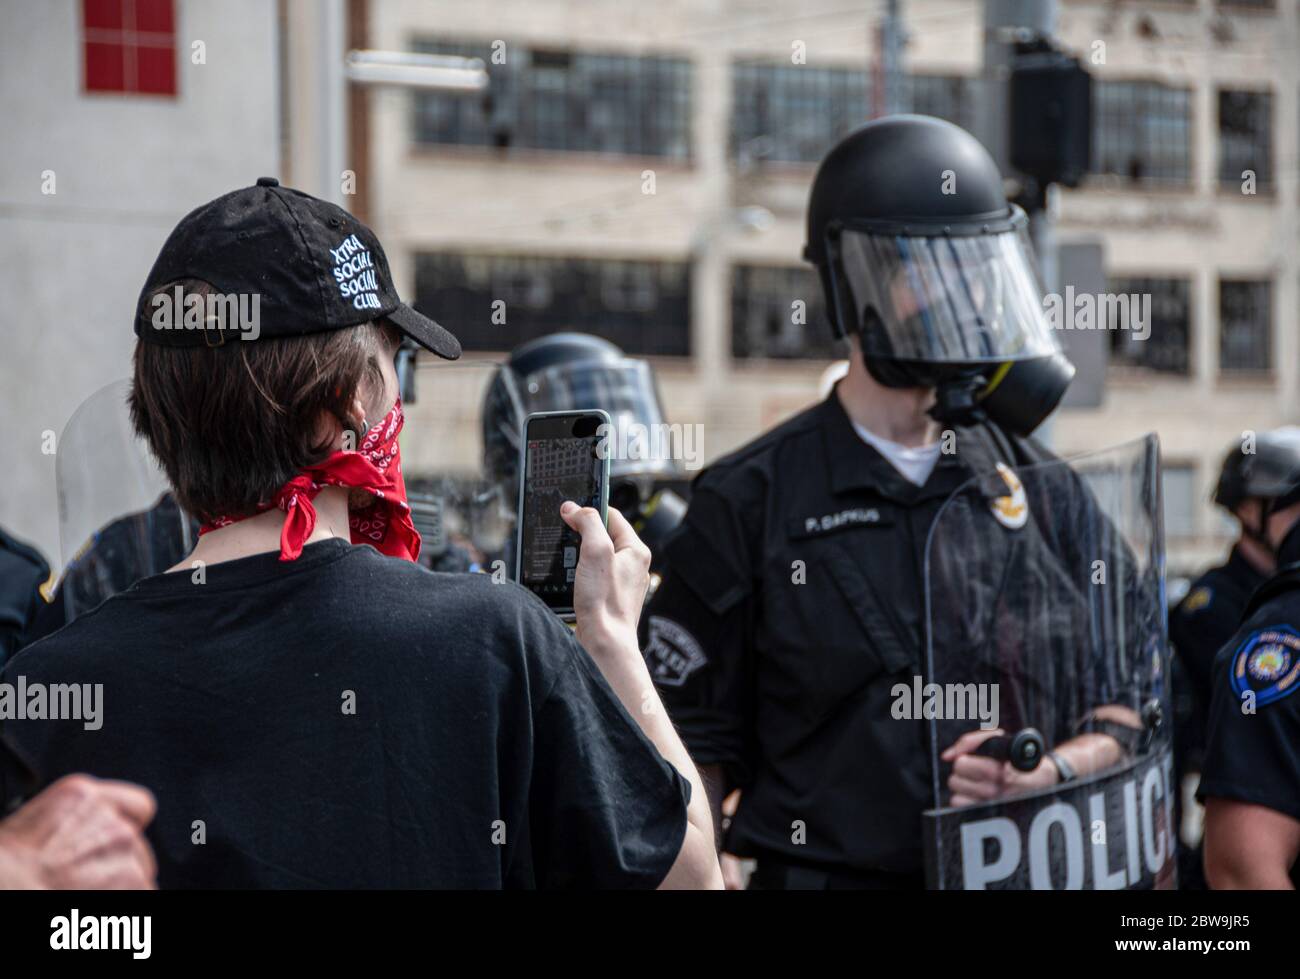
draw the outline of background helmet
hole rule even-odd
[[[616,433],[632,442],[636,425],[644,433],[653,433],[665,421],[653,373],[647,361],[627,357],[620,348],[603,338],[581,333],[556,333],[536,339],[515,348],[488,388],[482,413],[485,473],[512,497],[518,493],[518,469],[522,426],[528,414],[541,411],[604,409],[610,416]],[[656,479],[677,477],[681,471],[669,452],[660,452],[668,443],[653,438],[639,446],[647,451],[628,452],[614,451],[610,458],[611,504],[625,511],[647,497]]]
[[[1213,498],[1214,502],[1231,511],[1248,498],[1259,498],[1271,502],[1269,509],[1281,509],[1300,499],[1300,427],[1289,426],[1257,434],[1253,446],[1247,441],[1230,449],[1225,456]]]

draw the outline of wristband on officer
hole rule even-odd
[[[1143,731],[1115,721],[1098,718],[1091,713],[1082,719],[1075,729],[1075,734],[1090,733],[1102,734],[1113,738],[1127,755],[1136,756],[1143,736]]]
[[[1051,760],[1058,770],[1060,783],[1066,783],[1076,780],[1078,776],[1076,771],[1072,765],[1060,754],[1054,750],[1048,752],[1047,757]]]

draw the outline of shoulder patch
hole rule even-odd
[[[1275,702],[1292,693],[1300,686],[1300,634],[1284,624],[1255,631],[1246,638],[1234,655],[1231,666],[1230,681],[1238,700],[1248,690],[1253,691],[1258,705],[1262,706]]]
[[[649,620],[649,636],[644,654],[655,684],[660,686],[681,687],[688,677],[707,663],[707,658],[700,644],[689,631],[677,623],[664,617],[652,615]]]
[[[1183,601],[1184,610],[1188,612],[1195,612],[1209,605],[1213,597],[1212,589],[1208,586],[1200,586],[1189,593]]]

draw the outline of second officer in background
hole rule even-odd
[[[1205,759],[1197,796],[1206,803],[1204,864],[1207,881],[1215,889],[1292,889],[1300,884],[1300,698],[1294,695],[1300,687],[1300,429],[1285,429],[1259,435],[1256,445],[1245,444],[1240,451],[1243,480],[1261,502],[1244,526],[1277,559],[1277,571],[1249,597],[1239,626],[1219,650],[1208,674],[1211,692]]]
[[[685,514],[686,503],[669,485],[682,479],[682,466],[655,432],[665,421],[653,371],[648,361],[627,356],[612,342],[589,334],[565,332],[538,337],[515,348],[486,391],[482,410],[484,471],[512,504],[518,494],[520,439],[526,417],[533,412],[601,409],[607,412],[616,431],[623,435],[615,444],[635,444],[637,451],[615,451],[610,458],[610,506],[620,510],[652,553],[652,589],[657,585],[661,571],[663,542]]]
[[[1248,452],[1236,444],[1225,455],[1213,500],[1237,519],[1241,531],[1226,561],[1199,576],[1169,616],[1169,637],[1176,653],[1173,663],[1175,679],[1175,753],[1180,785],[1188,776],[1201,770],[1212,687],[1211,672],[1216,654],[1238,629],[1251,595],[1276,569],[1276,554],[1265,530],[1263,515],[1279,493],[1286,491],[1285,476],[1300,459],[1300,429],[1282,429],[1250,439]],[[1186,845],[1179,864],[1180,885],[1188,890],[1205,888],[1201,846]]]

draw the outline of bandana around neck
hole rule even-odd
[[[374,498],[371,505],[360,509],[349,508],[349,527],[352,544],[371,544],[383,554],[412,561],[418,557],[421,541],[412,521],[401,470],[398,436],[404,424],[402,405],[400,397],[380,422],[366,431],[357,451],[337,451],[318,464],[307,467],[277,490],[271,501],[258,507],[258,514],[277,507],[287,513],[281,532],[280,561],[295,561],[315,528],[317,516],[312,500],[326,486],[334,485],[362,491]],[[238,522],[247,517],[222,515],[200,527],[200,535]]]

